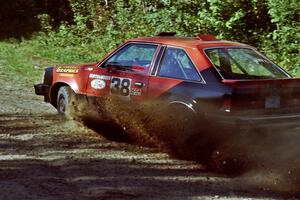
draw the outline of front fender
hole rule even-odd
[[[49,96],[51,104],[55,107],[56,107],[57,103],[57,94],[59,90],[60,87],[64,86],[68,86],[73,90],[75,94],[79,94],[84,95],[86,94],[86,87],[88,79],[89,73],[89,71],[83,69],[85,68],[81,66],[64,66],[62,67],[54,67],[53,70],[53,82],[51,86]]]
[[[78,83],[74,80],[60,80],[56,82],[52,85],[52,86],[50,90],[51,90],[51,92],[55,90],[57,87],[58,89],[62,86],[68,86],[75,92],[73,93],[79,94],[83,93],[80,91]]]
[[[57,84],[62,84],[70,86],[72,89],[76,94],[86,94],[86,89],[89,73],[90,72],[84,69],[91,67],[89,66],[91,65],[69,65],[71,66],[66,66],[54,67],[53,74],[53,86]]]

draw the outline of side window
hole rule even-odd
[[[166,77],[182,79],[196,81],[200,81],[201,79],[194,65],[184,50],[170,47],[168,47],[165,52],[162,59],[160,66],[160,69],[158,75],[162,77]]]
[[[151,44],[140,44],[132,43],[127,45],[120,50],[111,57],[102,65],[104,68],[110,65],[119,67],[124,70],[124,69],[141,71],[148,72],[150,66],[155,53],[157,48],[157,45]]]

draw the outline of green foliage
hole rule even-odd
[[[262,47],[267,53],[269,55],[281,65],[285,67],[289,71],[293,74],[300,73],[299,64],[300,66],[300,56],[299,58],[300,50],[300,1],[296,0],[278,1],[280,0],[268,0],[269,13],[271,17],[271,22],[276,23],[276,29],[272,32],[267,34]]]
[[[41,31],[33,36],[31,40],[26,40],[22,44],[30,47],[39,56],[48,58],[56,62],[74,63],[83,62],[96,62],[107,53],[129,38],[154,35],[163,31],[173,31],[182,36],[191,36],[201,33],[215,34],[218,38],[239,41],[255,46],[262,50],[270,57],[292,73],[296,75],[300,62],[299,54],[300,28],[299,20],[300,6],[298,0],[288,0],[284,1],[276,0],[226,0],[222,1],[216,0],[179,0],[175,1],[169,0],[117,0],[113,1],[77,0],[59,0],[64,2],[59,7],[57,13],[64,12],[64,8],[69,8],[68,13],[72,13],[72,17],[54,17],[52,10],[54,10],[53,3],[47,12],[42,12],[37,15],[40,22]],[[53,1],[40,0],[49,3]]]

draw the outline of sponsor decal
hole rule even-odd
[[[106,85],[105,81],[104,81],[100,79],[95,79],[91,81],[91,87],[95,89],[99,89],[100,90],[105,88],[106,86]]]
[[[92,71],[94,69],[91,67],[87,67],[83,69],[86,71]]]
[[[56,70],[57,73],[78,73],[79,71],[78,67],[74,66],[65,66],[61,67],[58,67]]]
[[[102,75],[96,74],[90,74],[89,77],[90,78],[100,79],[105,80],[111,80],[111,76]]]
[[[59,76],[64,77],[73,77],[74,75],[75,74],[62,73],[60,74],[59,75]]]
[[[130,94],[134,96],[141,96],[142,92],[142,90],[137,88],[132,88]]]

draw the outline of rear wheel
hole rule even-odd
[[[75,94],[72,89],[68,86],[61,86],[57,94],[57,107],[58,113],[63,115],[70,112],[71,111],[73,106],[75,103]]]
[[[172,154],[180,158],[190,160],[195,160],[201,162],[205,162],[211,155],[214,149],[214,142],[211,137],[212,132],[211,134],[209,129],[209,125],[205,118],[200,116],[196,114],[190,109],[184,106],[180,105],[171,105],[168,110],[168,119],[166,124],[168,125],[164,130],[165,141],[169,146]]]

